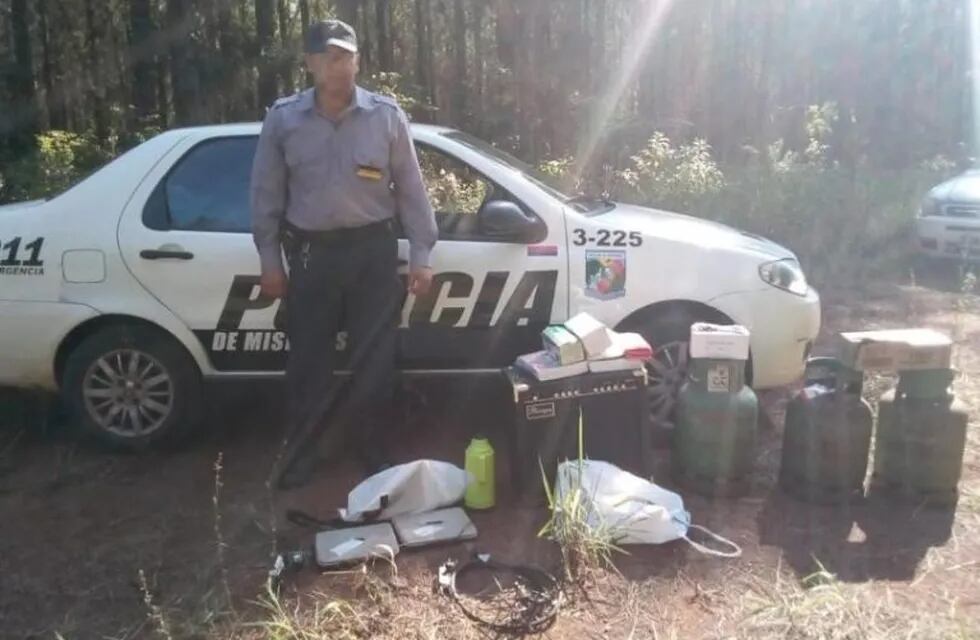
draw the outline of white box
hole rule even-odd
[[[718,325],[707,323],[695,323],[691,328],[690,354],[692,358],[711,359],[739,360],[743,361],[748,360],[750,344],[750,333],[745,327],[738,325]]]
[[[952,353],[952,340],[946,335],[933,329],[902,329],[840,333],[840,356],[844,365],[854,370],[885,370],[894,371],[950,368]]]
[[[590,359],[601,358],[603,353],[612,345],[612,340],[607,327],[601,322],[585,312],[578,314],[564,323],[565,327],[579,339],[584,347],[586,357]]]

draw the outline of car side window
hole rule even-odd
[[[257,136],[242,136],[210,140],[193,147],[173,168],[156,191],[157,207],[164,209],[169,229],[195,231],[247,233],[251,231],[249,192],[251,169],[257,142]],[[149,209],[144,217],[152,217]]]
[[[437,215],[476,215],[487,196],[492,190],[490,183],[474,170],[460,160],[434,148],[423,145],[417,145],[417,152],[427,193],[433,208]]]
[[[489,237],[480,232],[479,213],[483,205],[490,200],[507,200],[522,206],[508,192],[492,182],[481,173],[456,157],[423,143],[416,143],[416,149],[426,189],[436,217],[440,240],[500,242],[500,238]]]

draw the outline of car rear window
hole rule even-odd
[[[257,143],[257,136],[242,136],[209,140],[193,147],[164,178],[150,202],[144,216],[148,226],[183,230],[221,232],[250,232],[249,186],[252,163]]]

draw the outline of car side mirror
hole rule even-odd
[[[516,204],[507,200],[489,200],[481,207],[478,214],[478,224],[480,234],[489,238],[530,244],[543,240],[547,232],[545,227],[541,221],[533,216],[527,214]]]

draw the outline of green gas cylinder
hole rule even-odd
[[[691,359],[688,376],[679,394],[677,427],[673,438],[674,474],[679,483],[703,495],[716,496],[734,496],[744,494],[748,489],[748,477],[752,469],[757,429],[758,401],[753,391],[744,384],[745,361],[702,358]]]
[[[465,453],[465,470],[471,475],[471,480],[466,489],[464,501],[467,508],[474,509],[487,509],[495,506],[495,469],[494,450],[487,439],[479,436],[472,439]]]
[[[897,388],[887,392],[880,398],[872,487],[901,498],[937,505],[949,505],[957,500],[957,487],[961,474],[969,415],[966,405],[954,397],[950,390],[954,372],[948,368],[939,370],[901,371]]]
[[[789,494],[809,502],[841,502],[862,497],[873,425],[872,407],[862,398],[863,372],[847,368],[837,358],[812,358],[807,361],[804,387],[787,405],[779,480],[781,487]]]

